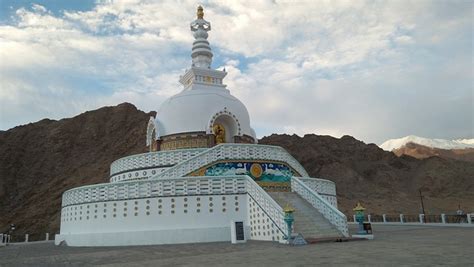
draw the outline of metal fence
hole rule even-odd
[[[427,223],[440,223],[444,222],[442,220],[442,216],[440,215],[424,215],[424,222]]]
[[[467,223],[468,221],[467,215],[445,215],[445,223]]]
[[[383,222],[383,216],[381,215],[371,215],[371,220],[369,221],[374,222]]]
[[[474,214],[453,215],[439,214],[385,214],[381,215],[375,214],[368,214],[364,216],[364,222],[377,223],[425,223],[448,224],[463,224],[474,225]],[[347,216],[347,221],[353,223],[355,222],[355,215]]]
[[[420,217],[417,213],[417,215],[403,215],[403,219],[404,223],[419,223],[420,221]]]
[[[0,233],[0,244],[15,243],[35,242],[42,241],[47,241],[52,240],[53,235],[52,237],[49,233],[45,233],[39,234],[40,233],[26,234],[11,234],[3,233],[5,234]]]
[[[400,222],[400,215],[386,215],[386,222]]]

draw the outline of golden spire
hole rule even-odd
[[[283,209],[285,213],[292,213],[296,210],[288,203],[287,203],[284,209]]]
[[[360,203],[359,201],[354,209],[353,207],[353,211],[362,211],[366,209],[360,204]]]
[[[199,19],[203,19],[204,14],[203,9],[203,8],[200,4],[197,9],[197,18]]]

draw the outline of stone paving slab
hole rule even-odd
[[[326,266],[474,266],[474,228],[445,228],[425,226],[408,226],[373,225],[375,240],[337,243],[325,243],[294,247],[271,242],[250,241],[244,244],[216,243],[124,247],[71,247],[55,246],[50,243],[46,243],[24,246],[19,245],[15,246],[0,247],[0,266],[158,266],[313,266],[317,265]],[[355,225],[350,225],[351,232],[355,232]]]

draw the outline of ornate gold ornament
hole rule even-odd
[[[199,19],[203,19],[204,14],[203,9],[203,8],[200,4],[197,9],[197,18]]]
[[[215,136],[215,140],[216,144],[225,143],[225,128],[220,124],[215,124],[213,127],[213,133]]]
[[[284,212],[287,213],[292,213],[296,210],[288,203],[287,203],[284,209]]]
[[[360,204],[360,203],[359,201],[354,209],[353,207],[353,211],[362,211],[366,209]]]
[[[253,163],[250,168],[250,171],[251,175],[257,179],[261,177],[263,173],[263,170],[260,164],[256,163]]]

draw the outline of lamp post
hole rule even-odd
[[[284,220],[287,224],[287,239],[289,242],[291,241],[292,227],[294,220],[293,212],[295,211],[294,207],[293,209],[288,203],[284,209],[285,214],[284,219]]]
[[[16,228],[15,224],[10,224],[9,233],[8,242],[11,242],[11,237],[13,232]]]
[[[426,215],[424,205],[423,198],[424,196],[422,194],[421,189],[419,189],[419,193],[421,205],[423,217],[423,222],[426,223]]]
[[[358,223],[358,230],[357,234],[364,235],[368,233],[364,230],[363,221],[364,223],[364,212],[365,208],[363,208],[359,201],[356,206],[356,207],[352,210],[356,212],[356,220]]]

